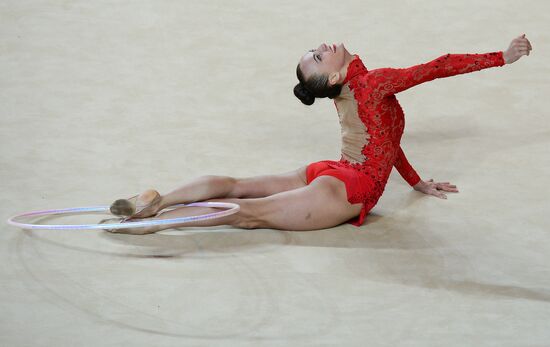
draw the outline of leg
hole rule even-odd
[[[120,229],[115,229],[111,232],[117,233],[136,234],[148,234],[167,229],[183,227],[194,227],[198,226],[203,227],[222,225],[239,225],[238,220],[242,219],[245,214],[246,216],[248,209],[248,199],[212,199],[211,201],[215,201],[236,203],[240,205],[240,210],[235,214],[211,220],[195,221],[187,223],[164,225],[160,225],[148,227]],[[191,216],[201,215],[220,211],[219,209],[207,207],[182,207],[163,212],[153,217],[147,218],[130,218],[129,222],[136,221],[157,220],[170,219]]]
[[[306,186],[306,166],[303,166],[298,169],[286,173],[274,175],[265,175],[253,177],[236,179],[233,189],[227,197],[232,198],[260,198],[269,196],[278,193],[300,188]]]
[[[207,201],[231,202],[239,204],[241,208],[238,213],[217,219],[166,226],[155,226],[150,228],[118,229],[123,233],[145,234],[175,227],[229,225],[244,229],[267,228],[298,231],[323,229],[336,226],[358,215],[362,208],[362,204],[350,204],[347,200],[347,192],[343,182],[333,176],[320,176],[306,186],[292,190],[278,193],[264,198],[240,199],[233,198],[227,199],[211,199]],[[162,213],[151,219],[164,219],[212,212],[217,209],[198,207],[184,207]]]
[[[178,204],[185,204],[198,201],[203,201],[214,198],[255,198],[264,197],[281,192],[302,187],[306,185],[306,166],[283,174],[258,176],[246,178],[236,178],[225,176],[208,175],[200,177],[163,196],[158,204],[142,211],[139,216],[144,217],[153,216],[161,210],[167,207]]]
[[[347,200],[347,191],[344,182],[332,176],[323,175],[316,178],[307,186],[286,192],[276,194],[262,199],[262,204],[259,209],[259,225],[255,227],[287,230],[302,231],[324,229],[334,227],[341,224],[358,215],[362,208],[362,203],[352,204]]]

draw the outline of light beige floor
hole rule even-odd
[[[506,49],[511,39],[525,32],[534,46],[532,54],[512,65],[430,82],[397,95],[408,119],[402,147],[422,177],[455,183],[462,192],[443,200],[413,192],[394,171],[384,195],[361,228],[348,225],[307,233],[225,228],[187,228],[145,237],[118,235],[97,231],[26,231],[4,224],[1,235],[0,346],[418,346],[550,346],[550,124],[548,106],[550,91],[550,5],[545,1],[412,1],[408,2],[360,1],[343,2],[336,7],[329,1],[165,1],[0,1],[0,139],[1,219],[29,210],[102,205],[153,186],[164,193],[204,173],[242,177],[285,172],[314,161],[339,158],[339,126],[332,101],[324,99],[307,109],[292,95],[297,61],[304,52],[322,42],[344,42],[352,53],[359,53],[368,68],[404,67],[426,62],[446,53],[482,53]],[[96,222],[104,215],[61,217],[47,222]]]

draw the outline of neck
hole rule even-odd
[[[355,56],[345,51],[344,62],[344,64],[341,70],[340,69],[341,74],[341,78],[340,82],[342,82],[345,78],[347,74],[348,67],[350,63],[355,57]]]

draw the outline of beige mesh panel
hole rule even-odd
[[[370,136],[367,132],[367,128],[360,119],[357,110],[357,102],[354,97],[353,92],[349,89],[349,84],[345,84],[342,89],[340,96],[334,99],[338,112],[339,119],[341,127],[342,141],[342,147],[341,151],[344,159],[345,159],[352,163],[363,163],[366,158],[361,152],[362,148],[368,143]]]

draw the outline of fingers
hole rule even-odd
[[[435,190],[441,190],[447,192],[454,192],[458,193],[459,192],[456,185],[449,184],[451,183],[449,182],[433,182],[433,179],[429,181],[430,188],[434,189]]]
[[[434,182],[433,178],[425,182],[428,183],[428,187],[430,187],[425,192],[428,194],[433,195],[439,198],[443,199],[447,199],[447,197],[445,193],[442,192],[448,192],[457,193],[459,192],[456,185],[449,184],[451,183],[449,182]]]
[[[454,188],[449,186],[444,186],[442,187],[438,187],[438,190],[440,190],[448,192],[453,192],[457,193],[459,192],[457,188],[455,186]]]
[[[456,188],[456,185],[451,185],[450,182],[440,182],[435,184],[438,186],[442,186],[441,187],[445,186],[447,187]]]
[[[530,45],[530,41],[526,38],[523,36],[519,36],[521,37],[518,37],[511,41],[514,43],[526,43]]]
[[[518,54],[529,55],[531,49],[528,44],[524,43],[522,44],[517,44],[516,46],[516,50]]]
[[[446,195],[441,192],[455,193],[459,193],[458,188],[453,184],[448,183],[450,182],[437,183],[432,180],[431,180],[427,182],[428,184],[428,194],[434,195],[440,197]]]
[[[440,190],[448,192],[454,192],[458,193],[459,192],[456,186],[446,185],[439,185],[435,187],[437,188],[435,189]]]
[[[443,193],[439,191],[435,190],[434,190],[430,192],[430,195],[432,195],[442,199],[447,199],[447,196]]]
[[[532,46],[530,42],[525,36],[525,34],[520,35],[520,36],[513,40],[513,44],[518,48],[524,48],[528,50],[527,52],[527,56],[529,53],[528,51],[532,50]]]
[[[532,49],[531,43],[526,39],[525,40],[518,42],[518,46],[521,47],[525,48]]]

